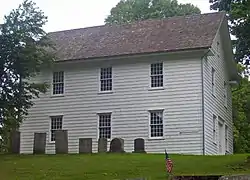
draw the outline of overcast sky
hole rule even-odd
[[[100,25],[104,24],[104,19],[109,13],[111,8],[115,6],[120,0],[33,0],[45,14],[48,18],[48,22],[44,28],[48,32],[69,29],[86,27]],[[0,0],[0,24],[3,23],[3,17],[8,14],[12,9],[16,9],[19,4],[23,2],[23,0]],[[201,9],[202,13],[210,12],[209,7],[209,0],[178,0],[178,2],[183,3],[191,3],[197,6]]]

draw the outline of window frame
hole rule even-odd
[[[59,114],[61,115],[57,114],[59,115],[50,115],[49,118],[49,143],[55,143],[55,139],[54,141],[51,140],[52,136],[52,132],[50,131],[52,131],[52,118],[56,118],[61,117],[61,129],[53,129],[54,130],[63,130],[63,120],[64,122],[63,118],[64,119],[63,115]]]
[[[158,61],[160,62],[155,62],[150,64],[149,67],[149,89],[154,90],[160,89],[164,89],[164,72],[165,74],[164,69],[164,62]],[[162,74],[152,75],[152,65],[153,65],[155,64],[162,64]],[[162,86],[154,87],[152,85],[152,77],[155,76],[153,77],[158,76],[162,76]]]
[[[227,109],[228,103],[228,86],[226,82],[227,81],[224,81],[223,94],[223,99],[224,105]]]
[[[211,72],[211,87],[212,85],[211,89],[212,87],[211,91],[213,96],[215,97],[216,91],[216,72],[215,68],[212,67]]]
[[[61,70],[57,70],[59,71],[53,71],[52,74],[52,80],[51,85],[52,83],[51,88],[51,96],[64,96],[65,92],[65,71]],[[54,73],[59,73],[62,72],[63,74],[63,81],[56,84],[61,84],[62,82],[63,86],[63,93],[58,94],[54,94]]]
[[[111,141],[112,137],[112,112],[100,112],[98,113],[97,114],[97,141],[100,137],[100,115],[104,115],[107,114],[105,115],[109,114],[110,116],[110,138],[105,138],[108,140],[106,141]]]
[[[99,83],[98,92],[102,94],[103,92],[103,94],[108,93],[112,93],[114,89],[114,77],[113,79],[114,75],[113,77],[114,70],[112,69],[115,69],[111,66],[107,66],[109,67],[103,67],[99,68],[99,72],[98,77],[99,82],[97,83]],[[104,79],[101,79],[102,69],[109,69],[107,68],[111,68],[111,90],[102,90],[102,83],[100,82]],[[106,80],[108,80],[107,78]]]
[[[212,140],[214,144],[217,144],[217,131],[216,126],[218,122],[217,120],[217,116],[214,114],[213,113],[212,120]]]
[[[229,150],[229,143],[228,136],[229,132],[228,129],[229,131],[228,125],[225,124],[225,151],[228,152]]]
[[[148,135],[149,139],[153,139],[151,140],[157,139],[155,140],[160,139],[164,139],[165,135],[164,130],[164,109],[150,109],[152,110],[148,110]],[[162,114],[162,124],[160,124],[162,127],[163,133],[162,131],[162,136],[152,137],[151,130],[151,125],[152,127],[151,122],[151,113],[154,112],[161,112]]]
[[[216,46],[216,52],[218,57],[220,57],[220,43],[221,42],[217,41]]]

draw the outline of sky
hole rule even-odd
[[[48,17],[48,21],[44,28],[45,31],[48,32],[64,30],[68,29],[81,28],[92,26],[103,25],[105,18],[109,15],[111,8],[115,6],[120,0],[33,0],[37,5]],[[0,0],[0,24],[3,23],[4,15],[7,15],[12,9],[16,9],[24,0]],[[206,13],[210,12],[209,5],[209,0],[178,0],[179,3],[191,3],[197,6],[201,9],[202,13]]]

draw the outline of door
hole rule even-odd
[[[218,143],[219,149],[219,154],[225,154],[225,150],[224,137],[223,123],[222,122],[218,122],[219,132],[219,138],[218,141],[219,139]]]

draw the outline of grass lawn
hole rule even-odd
[[[17,156],[11,155],[0,155],[0,180],[7,180],[67,180],[71,179],[74,180],[114,180],[130,178],[145,177],[152,180],[161,180],[166,179],[164,154],[93,154],[91,155],[40,155],[42,156],[24,155]],[[173,161],[174,165],[173,171],[174,175],[217,175],[240,174],[250,174],[250,166],[243,163],[248,155],[244,154],[240,155],[216,156],[198,156],[176,155],[170,155],[170,157]]]

